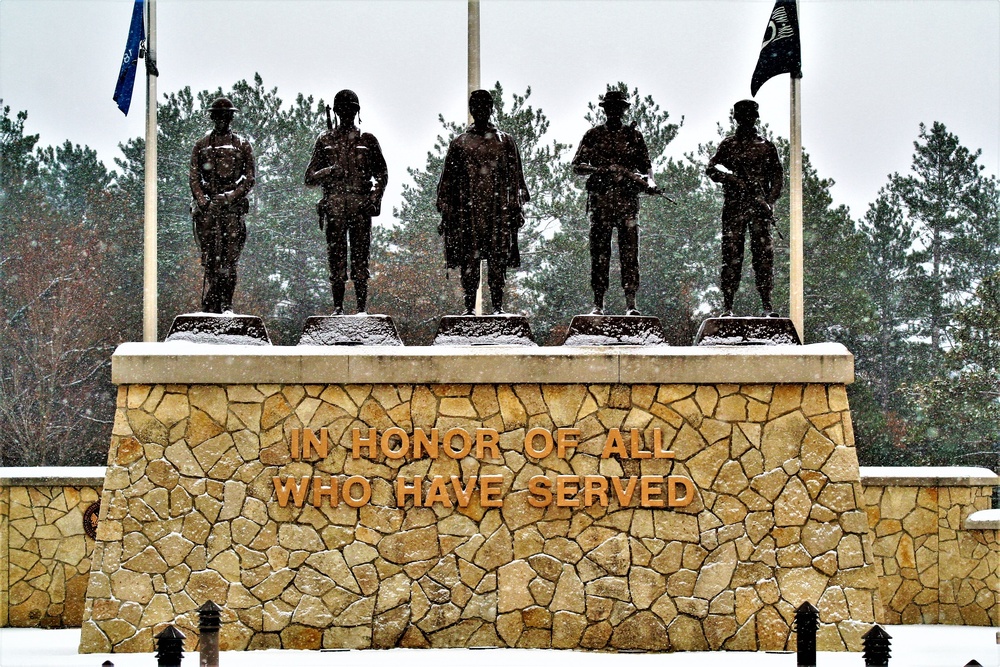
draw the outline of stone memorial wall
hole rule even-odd
[[[879,572],[880,589],[888,624],[935,624],[1000,626],[1000,517],[980,525],[970,519],[977,513],[986,514],[991,508],[993,489],[1000,481],[1000,477],[985,468],[863,468],[863,483],[876,566]]]
[[[84,516],[88,508],[99,499],[105,468],[0,468],[0,627],[76,627],[81,625],[94,541],[84,533]]]
[[[794,645],[793,610],[806,599],[820,608],[820,650],[860,649],[860,636],[882,616],[845,387],[853,378],[852,356],[840,345],[716,350],[708,348],[528,349],[253,349],[127,344],[114,355],[114,374],[120,390],[81,640],[81,652],[151,651],[154,632],[174,621],[195,641],[196,608],[210,598],[225,609],[221,634],[224,649],[503,646],[611,650],[785,650]]]

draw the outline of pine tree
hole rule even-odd
[[[909,443],[915,462],[926,465],[979,465],[1000,469],[1000,346],[1000,270],[980,282],[973,299],[959,310],[951,334],[954,344],[944,355],[939,371],[931,379],[908,386],[906,394],[916,407],[914,436]]]
[[[941,122],[934,122],[930,129],[921,123],[910,175],[892,174],[889,186],[898,197],[912,225],[917,231],[921,250],[918,256],[923,272],[915,298],[922,304],[921,333],[929,337],[933,350],[942,350],[946,345],[947,328],[956,310],[974,287],[969,274],[962,268],[977,252],[968,242],[975,235],[974,215],[971,209],[977,200],[981,186],[983,166],[977,163],[982,151],[969,151]]]

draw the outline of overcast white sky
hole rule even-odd
[[[361,96],[363,128],[379,137],[391,171],[387,205],[396,205],[407,166],[421,166],[439,130],[436,117],[465,118],[467,3],[463,0],[157,0],[159,91],[224,88],[257,72],[287,100],[299,92],[331,99],[337,90],[350,87]],[[908,169],[919,122],[943,121],[969,148],[981,148],[988,173],[1000,173],[1000,2],[996,0],[799,0],[803,55],[803,143],[822,176],[835,178],[834,198],[860,217],[890,172]],[[532,101],[551,117],[551,136],[576,145],[587,126],[581,117],[608,82],[624,81],[650,95],[684,125],[668,153],[677,156],[714,137],[716,124],[725,121],[733,101],[749,97],[749,83],[773,0],[482,0],[482,84],[487,88],[498,79],[509,92],[532,87]],[[0,97],[15,110],[28,110],[28,132],[40,133],[43,146],[69,140],[93,147],[110,167],[118,143],[144,132],[142,82],[138,80],[131,115],[124,117],[111,100],[131,16],[132,0],[0,0]],[[784,137],[788,132],[788,76],[770,80],[758,94],[762,118]]]

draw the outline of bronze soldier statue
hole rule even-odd
[[[450,143],[438,187],[436,207],[443,217],[438,232],[444,235],[446,267],[460,269],[466,315],[473,315],[480,278],[480,263],[483,258],[488,262],[488,281],[494,314],[502,314],[506,269],[521,266],[516,236],[524,221],[522,205],[531,199],[524,179],[520,155],[512,136],[500,131],[490,121],[495,102],[489,90],[477,90],[470,95],[469,108],[474,122],[466,131]]]
[[[770,227],[774,224],[773,207],[781,193],[783,182],[783,170],[777,151],[773,144],[758,134],[755,127],[759,118],[758,105],[754,100],[741,100],[734,105],[733,117],[737,124],[736,132],[722,141],[716,153],[709,162],[706,173],[714,181],[723,185],[721,290],[723,294],[723,316],[732,316],[734,299],[741,280],[746,231],[749,226],[753,267],[757,289],[760,295],[765,318],[778,316],[772,309],[771,294],[773,283],[773,246]]]
[[[600,102],[607,119],[605,123],[586,132],[572,161],[574,173],[587,176],[587,209],[590,215],[591,286],[594,294],[593,315],[604,314],[604,297],[609,284],[609,275],[612,232],[617,228],[622,284],[626,300],[626,315],[641,315],[636,306],[636,296],[639,285],[639,232],[638,228],[639,194],[659,192],[652,181],[651,163],[643,136],[634,126],[623,124],[623,117],[630,104],[625,93],[610,89]]]
[[[194,232],[201,250],[201,261],[205,271],[202,294],[202,311],[212,313],[223,313],[232,309],[232,300],[237,278],[237,263],[246,239],[246,228],[244,217],[249,209],[248,195],[255,182],[255,161],[250,143],[230,130],[230,124],[237,110],[228,98],[223,97],[214,101],[208,111],[215,128],[196,143],[191,156],[189,178],[193,199],[192,211]]]
[[[327,106],[328,130],[318,138],[305,175],[305,185],[323,187],[323,197],[317,205],[320,230],[325,228],[335,315],[342,315],[346,280],[353,280],[358,312],[366,312],[372,218],[380,214],[382,199],[388,179],[387,168],[378,140],[371,133],[362,133],[353,122],[361,109],[358,97],[352,90],[342,90],[335,95],[333,109],[338,119],[337,126],[333,127]],[[348,275],[348,247],[350,251],[350,271]]]

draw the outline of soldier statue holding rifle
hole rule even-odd
[[[723,185],[724,203],[722,214],[722,256],[721,283],[724,305],[723,317],[732,316],[734,299],[741,280],[746,231],[749,227],[754,274],[765,317],[778,317],[772,309],[771,294],[773,283],[773,246],[770,227],[775,224],[773,208],[781,193],[783,182],[783,170],[777,151],[772,143],[758,134],[755,127],[759,118],[758,104],[751,100],[743,100],[734,104],[733,117],[737,124],[736,132],[722,141],[715,155],[709,162],[706,173],[714,181]]]
[[[333,109],[339,122],[334,127],[327,108],[328,130],[318,138],[305,175],[305,185],[323,187],[323,197],[317,206],[320,230],[325,228],[335,315],[342,315],[346,280],[353,280],[358,312],[366,312],[372,218],[380,214],[382,197],[388,180],[387,167],[378,142],[373,134],[360,132],[354,121],[360,110],[359,98],[352,90],[342,90],[335,95]],[[348,248],[350,252],[350,273],[348,273]]]
[[[209,112],[215,128],[196,143],[192,153],[189,174],[190,186],[193,198],[192,208],[194,232],[201,251],[201,261],[205,271],[201,307],[204,312],[221,313],[232,310],[232,300],[237,278],[237,263],[246,239],[246,228],[244,217],[249,209],[248,195],[255,182],[255,161],[250,143],[230,130],[230,124],[237,110],[228,98],[222,97],[212,103]]]
[[[622,91],[608,90],[600,104],[607,118],[605,123],[586,131],[572,163],[576,175],[586,175],[587,205],[590,216],[591,285],[594,297],[593,315],[603,315],[605,293],[609,285],[609,275],[612,232],[618,230],[621,280],[626,302],[626,315],[637,316],[636,297],[639,285],[639,231],[638,227],[639,193],[660,194],[652,179],[651,163],[643,135],[632,125],[624,125],[623,117],[631,102]]]

